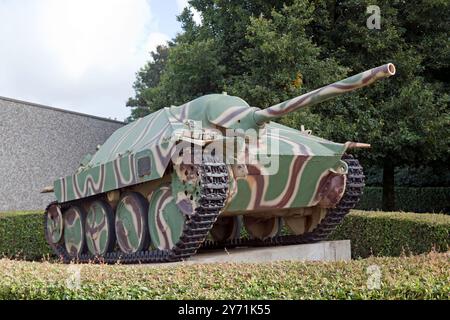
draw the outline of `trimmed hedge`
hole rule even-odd
[[[432,253],[424,256],[393,258],[372,258],[347,262],[282,262],[267,264],[214,264],[192,265],[180,264],[165,267],[105,265],[69,265],[16,261],[4,259],[0,260],[0,299],[198,299],[448,299],[450,290],[450,268],[448,268],[449,254]],[[370,283],[376,286],[369,289]]]
[[[450,212],[450,187],[424,187],[420,188],[402,187],[396,187],[395,190],[396,211],[421,212]],[[365,187],[363,196],[362,196],[357,208],[363,210],[380,210],[382,207],[382,187]]]
[[[330,239],[350,239],[352,246],[352,255],[356,258],[361,257],[365,258],[371,255],[382,256],[400,256],[403,252],[415,254],[430,252],[433,248],[438,251],[446,251],[450,246],[450,215],[434,214],[395,213],[358,211],[350,213],[332,235]],[[51,250],[44,240],[42,212],[18,212],[14,213],[0,213],[0,256],[12,257],[30,260],[39,260],[52,254]]]
[[[0,256],[14,257],[31,260],[36,259],[40,259],[51,254],[51,250],[45,240],[43,226],[43,212],[12,212],[10,213],[0,213]]]
[[[450,216],[441,214],[422,214],[391,212],[379,212],[353,211],[345,218],[343,223],[335,230],[331,237],[333,239],[351,239],[352,255],[355,259],[359,257],[365,258],[371,255],[380,256],[398,256],[404,253],[420,254],[434,250],[443,252],[448,250],[450,246]]]

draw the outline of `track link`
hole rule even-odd
[[[326,240],[328,237],[341,222],[348,213],[352,209],[357,205],[365,187],[363,169],[358,160],[351,155],[345,154],[342,158],[348,165],[347,183],[345,192],[341,200],[335,208],[328,210],[327,214],[313,231],[300,235],[283,235],[263,240],[247,238],[242,238],[219,242],[210,240],[204,242],[201,248],[203,250],[242,247],[249,247],[272,246],[312,243]]]
[[[187,221],[184,227],[183,233],[178,242],[171,250],[146,250],[131,254],[127,254],[116,251],[109,253],[102,257],[98,257],[91,254],[83,254],[75,258],[70,256],[64,246],[63,239],[58,243],[54,244],[49,241],[49,237],[47,233],[47,213],[49,208],[53,205],[58,205],[57,201],[50,203],[47,207],[44,216],[44,228],[47,241],[55,253],[63,262],[68,263],[72,261],[85,263],[90,262],[113,264],[119,262],[124,264],[133,263],[150,263],[180,261],[189,257],[195,254],[205,240],[210,230],[213,226],[220,212],[223,208],[227,197],[228,187],[228,171],[226,165],[220,162],[215,157],[207,157],[198,169],[201,180],[201,191],[199,205]],[[78,200],[69,203],[59,204],[62,210],[79,203],[84,200]]]

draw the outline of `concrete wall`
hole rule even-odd
[[[49,185],[58,177],[74,173],[84,155],[88,153],[94,153],[98,144],[102,144],[114,131],[122,126],[121,122],[96,117],[11,99],[0,97],[0,211],[44,209],[49,202],[55,200],[53,194],[40,194],[42,188]]]

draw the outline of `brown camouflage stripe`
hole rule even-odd
[[[156,207],[156,221],[158,229],[159,237],[160,240],[164,240],[164,242],[161,241],[161,248],[169,249],[174,245],[171,242],[171,237],[168,233],[170,232],[170,228],[167,224],[164,219],[163,214],[164,209],[168,202],[173,201],[173,198],[169,186],[166,191],[164,188],[163,194],[158,200]]]
[[[62,216],[62,214],[60,208],[56,206],[52,206],[48,211],[47,216],[48,214],[46,227],[47,229],[47,233],[50,238],[49,240],[53,243],[58,243],[61,239],[63,234],[64,228],[63,230],[64,222]]]
[[[180,113],[177,115],[173,115],[178,121],[182,122],[187,119],[188,114],[189,106],[191,102],[187,102],[179,107],[180,109]]]
[[[128,164],[127,168],[129,171],[129,176],[128,180],[125,179],[122,172],[120,165],[122,158],[117,158],[117,159],[113,161],[114,174],[115,176],[117,189],[128,185],[134,184],[136,181],[136,172],[135,167],[134,154],[132,154],[128,156]]]
[[[142,245],[145,238],[145,233],[146,231],[143,226],[146,215],[145,209],[141,206],[140,202],[135,198],[134,194],[128,194],[123,197],[117,206],[118,210],[126,210],[131,216],[132,220],[131,226],[133,230],[127,230],[120,216],[116,214],[116,230],[117,240],[121,249],[126,253],[132,253],[139,249]],[[138,241],[138,247],[134,248],[130,242],[129,233],[131,232],[135,233]]]
[[[143,229],[143,220],[146,214],[143,209],[136,201],[132,201],[131,198],[127,197],[125,201],[126,205],[131,207],[133,211],[131,211],[137,214],[134,216],[135,220],[136,231],[138,235],[142,235],[142,234],[147,231]]]
[[[236,106],[238,107],[232,107],[228,110],[222,115],[218,118],[214,120],[214,124],[224,127],[228,127],[230,123],[233,123],[238,120],[243,118],[249,114],[250,113],[254,111],[254,109],[252,108],[244,108],[240,106]],[[234,108],[238,108],[235,111]]]
[[[107,222],[105,217],[100,221],[103,221],[99,224],[92,225],[88,224],[86,226],[86,232],[92,234],[90,235],[94,235],[96,234],[105,227]]]
[[[122,222],[120,221],[121,222],[116,222],[115,226],[116,230],[116,235],[118,243],[120,243],[121,247],[121,250],[127,252],[125,253],[131,252],[133,251],[131,247],[128,242],[129,241],[124,241],[121,239],[126,239],[127,237],[127,232]]]
[[[313,201],[310,202],[309,206],[314,206],[319,204],[323,207],[331,208],[335,206],[339,202],[342,197],[345,190],[346,182],[346,176],[342,175],[336,174],[327,170],[322,175],[316,187],[316,192],[313,198]]]
[[[343,80],[323,87],[295,98],[256,112],[255,117],[257,123],[261,124],[272,119],[276,118],[303,107],[308,107],[346,92],[355,90],[362,87],[369,85],[377,80],[388,77],[396,73],[394,65],[389,63],[363,72]]]
[[[298,155],[304,155],[308,156],[314,154],[310,148],[309,148],[304,144],[298,141],[295,141],[288,137],[279,135],[280,134],[273,134],[272,132],[268,132],[267,134],[267,138],[274,140],[272,141],[278,140],[279,142],[283,142],[289,144],[292,148],[291,154],[292,153]]]
[[[160,112],[155,114],[154,114],[153,118],[147,123],[145,128],[144,129],[137,138],[130,146],[129,148],[131,149],[135,146],[149,133],[151,128],[154,123],[159,117],[162,113]],[[157,133],[152,140],[151,140],[146,143],[150,143],[155,139],[161,134],[163,133],[163,130],[161,130],[160,133]],[[164,129],[168,126],[166,126],[162,128]]]
[[[76,256],[82,253],[83,248],[84,244],[84,233],[83,212],[78,207],[72,207],[64,212],[64,230],[65,228],[64,237],[64,242],[66,249],[71,255]],[[77,233],[76,226],[76,222],[80,223],[80,229]]]
[[[93,250],[92,254],[99,254],[103,253],[100,246],[101,246],[100,241],[101,233],[104,229],[108,234],[107,235],[108,238],[112,237],[109,233],[113,232],[113,230],[105,230],[109,225],[108,225],[106,209],[102,207],[102,205],[95,201],[90,207],[87,216],[85,227],[86,239],[88,242],[88,248],[90,242],[93,246]],[[102,214],[101,218],[100,223],[97,224],[97,212],[100,207],[100,209]]]
[[[301,172],[305,165],[310,159],[310,157],[298,156],[292,161],[290,170],[289,178],[282,193],[276,199],[268,201],[269,200],[264,200],[267,190],[270,187],[269,182],[269,176],[263,174],[257,166],[253,165],[247,165],[248,173],[247,180],[251,190],[252,195],[251,196],[252,200],[246,210],[260,210],[267,209],[284,208],[288,207],[295,197],[300,183]]]
[[[133,129],[137,126],[142,119],[143,118],[138,118],[136,121],[129,125],[129,127],[126,133],[123,134],[123,135],[111,150],[110,155],[111,156],[115,156],[115,154],[124,140],[131,134],[133,133]]]
[[[96,182],[92,175],[88,175],[84,181],[84,185],[82,191],[80,188],[77,177],[75,175],[74,177],[72,181],[73,181],[73,188],[77,197],[80,198],[84,197],[90,194],[97,194],[102,192],[104,187],[105,177],[105,166],[106,165],[102,164],[100,165],[99,176],[98,181]],[[91,191],[91,193],[89,193],[89,188]]]
[[[174,145],[167,150],[164,150],[161,146],[157,145],[155,148],[156,154],[155,158],[156,158],[158,162],[161,166],[166,167],[167,165],[171,159],[174,149],[176,149],[176,146]]]
[[[76,213],[73,208],[69,208],[64,214],[65,221],[69,224],[71,225],[73,224],[76,217]]]
[[[145,142],[145,144],[141,147],[145,147],[153,145],[155,141],[157,141],[159,138],[160,140],[166,136],[165,133],[166,133],[171,129],[171,125],[172,124],[168,123],[162,127],[152,138]],[[140,142],[139,140],[138,142]],[[137,146],[137,143],[136,144]]]

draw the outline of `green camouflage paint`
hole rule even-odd
[[[151,240],[154,247],[163,250],[168,250],[173,248],[179,240],[182,233],[186,218],[178,207],[172,193],[170,185],[162,185],[151,194],[148,199],[150,204],[148,214],[148,222]]]
[[[148,242],[148,233],[146,219],[148,206],[144,198],[140,194],[130,192],[124,194],[118,204],[116,209],[115,226],[117,242],[122,252],[127,253],[134,253],[141,250],[147,246]]]
[[[63,233],[63,229],[64,223],[60,207],[57,205],[52,205],[49,209],[47,215],[47,222],[46,226],[47,230],[47,235],[49,239],[49,241],[55,244],[59,242],[61,240]]]
[[[90,205],[87,213],[85,230],[86,228],[86,239],[87,247],[90,253],[97,256],[101,256],[112,250],[113,248],[115,236],[114,229],[113,213],[108,204],[102,201],[95,201]]]
[[[123,252],[136,252],[144,247],[149,227],[154,246],[168,249],[175,245],[186,218],[196,207],[197,185],[182,175],[185,170],[173,165],[171,158],[181,144],[186,143],[206,148],[236,140],[241,149],[226,155],[226,160],[250,156],[255,150],[246,140],[255,137],[258,142],[256,149],[267,146],[267,155],[275,161],[274,170],[258,156],[256,162],[245,162],[245,173],[236,175],[230,182],[225,213],[249,214],[259,211],[270,212],[278,209],[315,207],[330,208],[336,205],[342,196],[346,183],[347,166],[341,159],[348,147],[358,145],[351,143],[336,143],[270,121],[301,108],[313,105],[339,95],[368,85],[379,79],[388,77],[396,73],[393,64],[386,64],[273,106],[263,110],[250,106],[242,99],[224,94],[212,94],[201,97],[180,106],[167,107],[120,128],[103,144],[90,160],[83,163],[75,174],[60,178],[53,183],[58,202],[63,203],[133,186],[162,178],[167,172],[172,172],[171,186],[162,185],[147,196],[150,202],[149,211],[145,200],[134,197],[124,198],[117,204],[115,226],[118,244]],[[62,231],[57,221],[47,224],[52,241],[56,241]],[[79,248],[80,242],[76,238],[76,227],[71,224],[68,233],[75,238],[69,241],[69,247]],[[228,164],[230,173],[236,168],[234,164]],[[230,137],[226,129],[232,129],[235,135]],[[242,130],[255,130],[254,135]],[[242,135],[241,140],[234,138]],[[167,171],[169,165],[174,166]],[[307,222],[308,226],[315,222]]]
[[[68,210],[64,212],[63,216],[64,222],[64,243],[67,251],[72,257],[76,257],[83,253],[85,248],[85,234],[84,230],[85,224],[85,214],[81,208],[75,206],[71,206]]]
[[[352,91],[367,86],[380,79],[389,77],[395,74],[395,66],[390,63],[371,69],[345,79],[323,87],[295,98],[283,102],[263,110],[255,112],[254,119],[257,124],[261,124],[280,117],[286,114],[304,107],[308,107],[327,100],[347,92]]]

